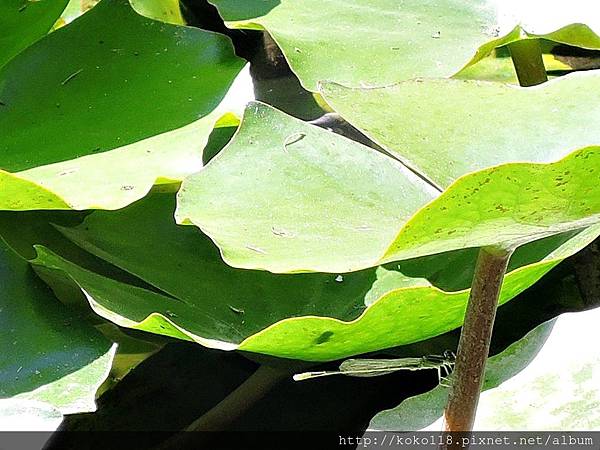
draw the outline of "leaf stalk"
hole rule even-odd
[[[521,39],[508,45],[509,50],[517,76],[520,85],[524,87],[534,86],[545,82],[548,80],[542,56],[542,52],[540,43],[538,39]]]
[[[183,433],[179,433],[161,444],[156,450],[176,450],[191,448],[203,448],[210,443],[211,433],[206,432],[226,431],[239,418],[266,395],[283,380],[291,375],[291,369],[261,365],[252,375],[219,403],[187,427]]]
[[[472,430],[484,376],[485,365],[488,356],[495,316],[500,292],[502,284],[512,250],[496,247],[482,247],[479,253],[464,321],[462,329],[448,403],[444,415],[444,429],[448,432],[468,432]]]

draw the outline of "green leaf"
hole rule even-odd
[[[326,351],[340,358],[420,341],[445,333],[462,325],[469,294],[469,289],[452,292],[445,292],[421,280],[404,280],[401,274],[378,269],[378,278],[365,302],[369,307],[354,321],[346,322],[331,318],[315,317],[291,318],[273,325],[262,332],[248,338],[239,346],[241,350],[254,351],[293,358],[296,353],[306,360],[322,360],[321,355]],[[534,284],[563,258],[578,251],[600,234],[600,227],[595,227],[560,246],[536,264],[530,259],[528,265],[514,266],[506,276],[499,299],[500,305],[512,299],[526,288]],[[449,261],[442,271],[442,279],[464,271],[471,272],[474,262],[472,258],[466,267],[456,266]],[[437,259],[428,261],[428,271],[438,270],[445,255],[440,255]],[[546,252],[556,242],[545,242]],[[293,352],[288,350],[292,343],[297,346]],[[523,254],[527,255],[529,249],[522,247]]]
[[[516,27],[526,15],[522,10],[514,17],[506,16],[497,2],[489,0],[449,0],[439,1],[410,0],[399,3],[394,0],[348,0],[341,5],[337,0],[249,0],[242,2],[235,0],[212,0],[229,26],[234,28],[265,29],[274,39],[306,89],[315,91],[319,81],[326,80],[352,86],[381,86],[416,77],[448,77],[459,71],[463,66],[473,64],[491,53],[493,49],[519,39],[541,38],[580,47],[600,49],[600,37],[590,28],[577,22],[592,21],[596,10],[566,4],[554,5],[553,16],[559,18],[550,30],[530,21],[530,28]],[[585,11],[574,20],[571,10]],[[501,30],[505,35],[497,39]],[[545,4],[538,9],[547,9]]]
[[[168,341],[159,336],[150,334],[136,333],[133,337],[131,332],[126,332],[112,323],[104,320],[101,324],[96,325],[96,329],[100,331],[104,336],[114,342],[118,345],[117,351],[114,356],[109,376],[97,392],[97,397],[99,397],[105,392],[111,389],[142,362],[162,349]]]
[[[322,94],[330,105],[346,119],[413,169],[444,188],[464,174],[503,163],[516,161],[537,162],[551,162],[562,158],[575,149],[600,143],[600,131],[592,124],[600,122],[600,71],[576,74],[546,83],[533,89],[488,82],[460,80],[414,80],[379,89],[347,88],[338,84],[326,83],[322,84]]]
[[[55,23],[54,27],[59,28],[71,22],[86,12],[94,7],[98,2],[97,0],[68,0],[68,3],[59,20]]]
[[[140,14],[146,17],[168,23],[179,25],[186,25],[180,10],[179,0],[130,0],[131,6]],[[95,6],[99,0],[71,0],[62,16],[63,21],[68,23],[86,12]]]
[[[384,261],[398,260],[467,247],[479,247],[488,245],[512,247],[568,230],[572,230],[598,223],[600,219],[600,192],[599,187],[600,147],[589,147],[575,152],[555,163],[545,164],[513,163],[482,170],[460,178],[438,198],[417,212],[404,226],[383,257]]]
[[[237,349],[283,357],[318,361],[331,360],[421,340],[443,333],[461,325],[477,253],[469,250],[425,258],[348,274],[312,274],[278,275],[260,271],[237,270],[226,265],[208,238],[192,228],[175,225],[172,219],[174,200],[171,195],[155,194],[123,210],[112,212],[96,212],[88,216],[82,224],[74,227],[59,227],[62,233],[84,249],[138,278],[135,285],[109,273],[83,267],[59,245],[49,242],[46,247],[37,247],[38,256],[32,263],[51,285],[62,282],[67,277],[84,291],[91,306],[99,315],[122,326],[194,341],[209,347],[231,350]],[[535,282],[561,260],[585,246],[600,233],[600,226],[580,233],[570,232],[523,246],[513,255],[500,302],[506,302]]]
[[[394,0],[352,0],[344,2],[343,7],[335,0],[271,0],[267,1],[253,0],[242,2],[234,0],[212,0],[229,26],[237,28],[265,28],[280,47],[306,89],[316,91],[319,80],[329,80],[353,86],[368,85],[382,85],[417,76],[451,76],[472,58],[476,49],[494,37],[496,17],[492,3],[487,0],[470,1],[460,0],[435,1],[409,0],[400,4]]]
[[[118,324],[196,340],[204,345],[221,348],[232,349],[245,338],[265,328],[278,320],[300,314],[310,314],[316,307],[324,314],[346,319],[357,315],[364,306],[365,293],[369,290],[375,277],[374,270],[348,275],[343,282],[336,282],[336,276],[328,274],[286,275],[278,276],[266,272],[237,270],[224,264],[217,250],[209,239],[193,228],[177,226],[172,217],[175,206],[174,195],[155,194],[123,210],[90,215],[81,226],[70,228],[60,227],[61,231],[75,243],[153,286],[153,290],[133,287],[114,279],[87,271],[77,265],[64,260],[42,248],[38,248],[38,258],[33,262],[38,266],[66,271],[93,299],[92,306],[102,315]],[[60,248],[52,246],[52,250],[64,258]],[[126,246],[122,236],[128,236]]]
[[[374,150],[322,129],[302,122],[260,103],[253,103],[246,109],[243,125],[230,144],[200,173],[185,180],[178,198],[177,220],[181,223],[195,223],[222,248],[224,260],[236,267],[268,269],[273,272],[300,271],[345,272],[369,266],[392,240],[400,224],[404,222],[420,207],[435,197],[431,187],[396,161]],[[294,255],[293,269],[285,255]]]
[[[357,270],[387,262],[483,245],[517,245],[564,231],[582,228],[600,220],[600,196],[597,190],[600,149],[592,147],[573,152],[564,159],[552,164],[513,163],[494,167],[464,176],[437,198],[438,192],[395,160],[366,147],[289,117],[264,105],[254,104],[247,109],[241,128],[229,145],[202,171],[186,178],[178,197],[177,219],[179,223],[198,225],[220,247],[224,260],[234,267],[268,270],[275,273],[310,271],[339,273]],[[511,152],[510,159],[524,159]],[[485,152],[499,151],[491,145]],[[562,152],[567,155],[572,145]]]
[[[46,34],[60,17],[69,0],[41,0],[37,1],[23,0],[3,0],[0,6],[0,28],[2,32],[0,39],[0,67],[4,66],[8,61]],[[0,101],[4,100],[0,94]]]
[[[95,393],[108,375],[116,348],[75,312],[60,303],[34,274],[27,263],[15,254],[0,239],[0,327],[3,331],[3,337],[0,341],[0,398],[19,400],[34,400],[46,403],[59,410],[63,414],[95,411]]]
[[[507,49],[501,48],[474,64],[468,66],[452,77],[456,79],[491,81],[508,84],[519,85],[513,62]],[[553,46],[548,45],[549,48],[542,47],[543,54],[542,55],[544,65],[549,79],[555,78],[559,76],[564,76],[566,72],[570,72],[574,71],[573,67],[564,62],[557,59],[557,56],[551,53]]]
[[[119,208],[142,197],[155,182],[178,182],[184,176],[202,167],[201,151],[212,129],[224,112],[219,106],[233,79],[242,67],[242,61],[234,55],[231,43],[226,37],[196,29],[157,22],[137,15],[126,0],[104,0],[90,11],[69,25],[51,34],[26,50],[0,70],[0,124],[5,131],[0,137],[0,166],[3,183],[9,186],[15,177],[30,181],[29,191],[12,197],[0,193],[0,209],[39,209],[41,205],[37,197],[48,197],[48,191],[61,199],[63,206],[54,198],[45,208]]]
[[[131,0],[131,4],[136,11],[142,15],[153,19],[168,23],[180,25],[185,25],[185,21],[181,14],[179,0]]]
[[[31,182],[17,175],[0,170],[0,209],[7,210],[42,209],[69,209],[69,207],[62,198],[42,186]]]
[[[549,430],[590,430],[600,428],[600,391],[595,381],[600,370],[600,353],[594,343],[598,341],[599,335],[597,324],[600,319],[600,307],[590,311],[564,314],[539,326],[501,353],[490,358],[487,364],[483,392],[480,398],[474,430],[530,431]],[[369,428],[377,430],[440,430],[443,411],[447,396],[447,388],[439,386],[432,391],[406,400],[395,408],[378,413],[371,421]]]
[[[187,175],[203,168],[203,150],[214,127],[221,127],[220,121],[229,125],[227,116],[220,119],[222,112],[220,107],[214,113],[176,130],[160,134],[143,140],[105,153],[88,155],[68,161],[45,165],[13,174],[0,170],[0,183],[7,185],[0,196],[0,209],[9,210],[70,209],[78,210],[91,209],[119,209],[145,196],[154,185],[178,183]]]
[[[531,33],[528,35],[532,38],[539,38],[549,40],[554,42],[592,50],[596,50],[600,49],[600,37],[597,32],[600,28],[596,22],[594,29],[593,29],[582,23],[574,23],[571,25],[565,26],[552,32],[540,34]],[[581,22],[587,22],[590,18],[590,16],[584,17],[582,14]],[[564,5],[568,8],[571,9],[571,7]],[[592,16],[596,16],[595,12]],[[566,19],[570,20],[574,19]]]

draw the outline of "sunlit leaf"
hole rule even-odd
[[[131,3],[134,9],[139,13],[150,18],[172,24],[185,25],[185,21],[182,16],[180,8],[179,0],[131,0]]]
[[[36,400],[47,404],[64,414],[94,411],[96,391],[108,375],[116,348],[79,315],[58,301],[44,283],[37,278],[27,263],[14,253],[0,239],[0,328],[4,331],[0,344],[0,398],[16,400]]]
[[[36,269],[51,285],[69,280],[83,290],[91,307],[101,316],[122,326],[195,341],[205,346],[227,350],[238,349],[284,357],[319,361],[330,360],[422,340],[448,331],[461,325],[477,253],[469,250],[414,260],[348,274],[312,274],[278,275],[266,272],[233,269],[225,264],[209,239],[190,227],[176,226],[172,219],[174,200],[171,195],[154,195],[118,212],[94,212],[80,226],[59,228],[62,233],[84,249],[127,272],[148,285],[127,282],[104,271],[84,268],[60,246],[49,242],[47,247],[37,247],[38,256],[33,262]],[[521,247],[513,256],[500,301],[506,302],[534,283],[561,260],[586,245],[600,233],[597,227],[582,233],[566,233]]]
[[[600,143],[600,131],[592,124],[600,123],[600,72],[593,71],[561,78],[533,88],[523,88],[496,83],[461,80],[414,80],[379,89],[347,88],[338,84],[326,83],[322,85],[322,93],[329,104],[346,119],[413,169],[444,188],[464,174],[507,162],[551,162],[562,158],[575,149]]]
[[[282,50],[291,67],[308,90],[316,91],[318,81],[327,80],[354,87],[381,86],[416,77],[449,77],[466,65],[474,63],[490,54],[494,48],[519,39],[540,38],[586,48],[600,49],[600,38],[596,33],[595,6],[589,2],[574,8],[571,4],[554,2],[551,9],[555,19],[550,27],[539,28],[539,21],[528,20],[529,28],[518,28],[523,19],[532,17],[521,9],[509,8],[494,0],[446,0],[442,1],[422,0],[411,0],[400,3],[394,0],[352,0],[341,3],[336,0],[245,0],[212,0],[230,28],[266,29]],[[540,18],[548,7],[546,3],[533,10]],[[568,12],[578,9],[576,17]],[[593,28],[584,25],[589,19]]]
[[[36,1],[24,0],[3,0],[0,6],[0,28],[3,32],[0,36],[0,68],[23,50],[45,35],[52,27],[66,7],[68,0],[40,0]],[[2,95],[0,95],[0,101],[3,101]]]
[[[487,147],[480,147],[480,152],[505,154],[506,162],[526,159],[531,144],[532,156],[547,161],[565,154],[565,159],[549,164],[515,163],[496,166],[466,175],[441,194],[397,161],[371,149],[287,116],[263,105],[253,104],[247,110],[240,129],[229,145],[202,171],[187,178],[178,196],[177,218],[180,223],[197,225],[215,241],[227,263],[237,267],[283,272],[316,271],[337,273],[357,270],[387,262],[483,245],[515,246],[544,237],[594,224],[600,220],[600,195],[598,191],[600,154],[597,146],[570,152],[587,141],[575,134],[571,145],[555,145],[552,157],[536,151],[535,141],[522,146],[523,157],[509,144],[505,150],[491,142]],[[434,160],[441,166],[446,162],[441,156]],[[455,140],[463,139],[462,133],[457,133]],[[541,138],[539,148],[545,148]]]
[[[0,70],[0,125],[4,131],[0,136],[0,171],[5,187],[0,195],[0,209],[103,208],[112,209],[121,207],[144,196],[154,183],[180,181],[182,177],[202,167],[202,149],[215,124],[225,112],[220,105],[235,76],[242,67],[242,61],[234,55],[231,43],[226,37],[196,29],[157,22],[137,15],[126,0],[104,0],[90,11],[72,23],[52,33],[23,52]],[[23,179],[30,181],[25,191]]]
[[[179,222],[197,224],[221,246],[225,260],[234,266],[267,269],[275,272],[313,270],[329,272],[347,272],[359,266],[368,267],[378,252],[391,242],[400,224],[404,222],[420,207],[434,198],[436,192],[426,183],[391,158],[340,136],[292,118],[262,104],[254,103],[246,111],[242,127],[231,143],[197,176],[186,179],[179,195],[177,215]],[[291,271],[284,262],[279,268],[277,261],[281,253],[294,256],[294,267]]]

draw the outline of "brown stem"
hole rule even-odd
[[[484,374],[485,366],[489,350],[496,310],[501,287],[508,263],[512,251],[494,247],[482,247],[479,253],[464,321],[462,329],[449,399],[444,415],[444,430],[450,432],[467,432],[472,430]]]
[[[268,392],[284,378],[289,375],[289,371],[264,365],[262,365],[243,383],[218,404],[191,424],[185,431],[222,431],[226,429],[229,424],[242,415],[259,400],[265,396]]]
[[[464,432],[468,433],[472,431],[487,361],[498,300],[502,284],[512,250],[496,247],[482,247],[479,253],[464,321],[462,329],[449,399],[444,414],[444,432]],[[512,43],[508,47],[521,86],[535,86],[548,80],[544,65],[539,40],[533,39],[523,39]],[[445,448],[460,448],[456,445],[450,445]]]
[[[160,450],[172,449],[199,448],[203,445],[207,446],[212,434],[207,432],[226,431],[230,424],[240,417],[258,401],[271,391],[276,385],[291,374],[290,370],[261,365],[251,376],[219,403],[187,427],[183,433],[179,433],[159,446]],[[205,432],[203,433],[184,433],[186,432]]]

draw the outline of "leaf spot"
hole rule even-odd
[[[319,337],[318,336],[315,340],[316,345],[319,345],[328,342],[334,334],[332,331],[325,331],[327,332],[323,332]]]
[[[70,168],[72,169],[67,169],[59,173],[58,176],[65,176],[76,172],[79,170],[76,168]]]
[[[61,84],[63,86],[70,82],[72,80],[77,76],[83,71],[83,68],[81,68],[67,77],[67,78],[62,81]]]
[[[288,146],[298,142],[303,139],[306,135],[306,134],[302,132],[298,132],[290,135],[286,137],[286,138],[283,145],[283,149],[287,152],[287,148]]]
[[[274,227],[271,227],[271,231],[274,235],[282,237],[293,237],[293,234],[283,229],[278,229]]]
[[[250,245],[246,245],[245,247],[249,250],[253,251],[260,254],[267,254],[267,252],[262,249],[261,248]]]
[[[230,310],[237,314],[243,314],[245,313],[244,309],[233,307],[235,306],[229,305],[227,306],[231,309]]]

